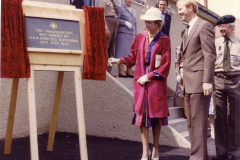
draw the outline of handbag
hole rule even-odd
[[[117,5],[115,3],[113,0],[111,0],[111,2],[113,5],[113,7],[115,11],[116,15],[118,15],[119,14]]]

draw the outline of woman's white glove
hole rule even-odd
[[[141,77],[136,81],[142,85],[146,84],[145,83],[150,81],[147,76],[148,75],[145,75]]]
[[[111,67],[112,65],[113,64],[118,64],[120,60],[121,59],[117,59],[112,57],[110,59],[109,57],[108,63]]]
[[[180,75],[176,75],[178,76],[176,78],[178,83],[181,83],[182,81],[182,79]]]
[[[130,29],[132,29],[132,24],[130,22],[126,21],[125,20],[125,25]]]

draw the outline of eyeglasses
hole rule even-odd
[[[228,24],[222,24],[218,25],[219,28],[223,28],[226,29],[228,25],[229,27],[229,24]]]

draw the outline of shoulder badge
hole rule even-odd
[[[237,62],[235,61],[237,61],[237,57],[235,55],[233,58],[233,61]]]

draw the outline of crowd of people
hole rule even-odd
[[[216,149],[216,155],[212,160],[240,160],[240,115],[240,74],[240,38],[235,35],[236,24],[234,15],[225,15],[218,19],[216,24],[219,28],[221,37],[215,39],[215,34],[213,25],[206,21],[198,17],[198,4],[193,0],[179,0],[177,3],[178,13],[183,21],[187,23],[186,28],[181,32],[182,40],[176,49],[175,60],[177,85],[176,90],[176,97],[181,97],[184,110],[184,114],[187,119],[191,148],[190,160],[208,160],[207,147],[207,126],[209,117],[212,130],[211,135],[215,139]],[[143,151],[141,160],[159,160],[159,154],[158,149],[161,126],[168,125],[168,117],[169,115],[167,97],[167,78],[169,73],[171,60],[171,43],[169,38],[171,21],[171,17],[166,11],[168,4],[168,0],[158,0],[156,6],[147,10],[145,14],[140,16],[140,19],[145,21],[145,30],[137,34],[137,16],[135,11],[132,7],[133,0],[126,0],[124,5],[117,7],[113,0],[98,0],[97,7],[101,7],[105,8],[105,25],[107,40],[107,50],[109,67],[107,71],[111,74],[111,67],[113,63],[118,64],[119,68],[119,77],[133,78],[134,90],[134,110],[132,124],[140,127],[140,131],[142,140]],[[153,133],[153,150],[149,151],[149,128],[152,127]],[[132,68],[135,65],[135,70],[133,75]],[[124,65],[127,65],[127,71],[124,70]]]

